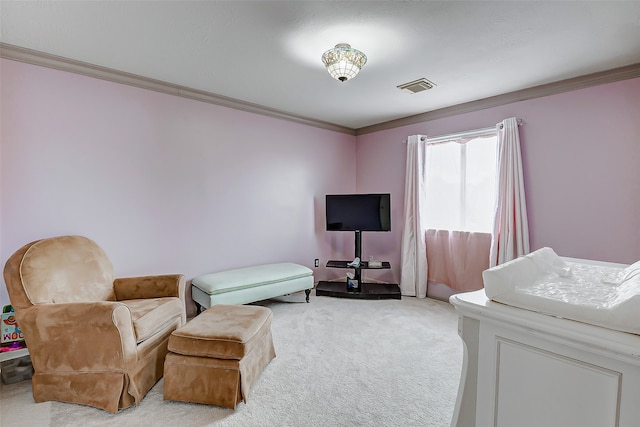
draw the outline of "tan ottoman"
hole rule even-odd
[[[275,356],[271,330],[272,313],[270,309],[258,306],[228,305],[215,305],[202,313],[182,327],[173,332],[169,340],[169,348],[164,367],[164,399],[217,405],[234,409],[240,401],[246,401],[251,388],[267,365]]]

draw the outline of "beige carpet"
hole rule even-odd
[[[29,380],[1,387],[0,425],[9,426],[266,426],[449,426],[455,401],[462,363],[462,343],[457,334],[457,317],[451,304],[437,300],[406,297],[401,300],[366,301],[312,296],[310,305],[303,302],[303,295],[292,296],[260,303],[274,310],[273,333],[277,356],[267,367],[252,390],[247,403],[241,403],[235,411],[213,406],[164,401],[162,397],[162,380],[149,392],[140,405],[112,414],[94,408],[56,402],[34,403]]]

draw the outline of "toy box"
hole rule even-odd
[[[0,343],[8,343],[25,340],[23,334],[18,325],[14,315],[14,311],[11,305],[4,306],[0,321],[1,325],[1,330]]]
[[[11,384],[32,378],[33,372],[33,368],[29,355],[18,358],[2,362],[0,367],[1,372],[2,382],[5,384]]]

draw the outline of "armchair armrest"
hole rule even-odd
[[[180,274],[175,274],[171,275],[163,275],[121,278],[114,279],[114,288],[117,300],[120,301],[132,299],[140,299],[170,297],[178,297],[183,308],[182,323],[186,323],[186,314],[185,295],[186,279],[184,275]]]
[[[16,310],[16,318],[24,333],[34,367],[39,372],[62,370],[77,371],[123,371],[137,362],[137,348],[134,330],[129,309],[122,303],[107,301],[103,302],[84,302],[49,304],[42,304]]]
[[[179,274],[165,275],[119,278],[115,279],[114,286],[117,301],[133,299],[160,298],[161,297],[177,297],[184,299],[185,284],[186,282],[185,276]]]

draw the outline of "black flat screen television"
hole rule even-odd
[[[390,198],[390,194],[386,194],[350,194],[326,195],[326,229],[330,231],[391,231]]]

